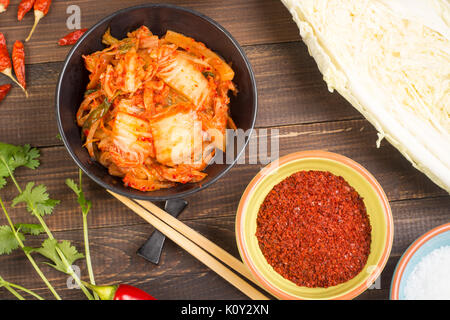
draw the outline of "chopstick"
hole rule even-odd
[[[153,211],[151,213],[137,203],[130,199],[110,191],[107,191],[111,194],[126,206],[140,216],[149,223],[178,245],[196,258],[250,298],[254,300],[268,300],[268,298],[216,259],[217,255],[212,253],[215,249],[220,247],[215,245],[209,249],[213,250],[209,253],[190,239],[178,231],[168,223],[162,219],[158,218],[154,212],[158,211],[158,215],[167,219],[166,215],[171,216],[161,209],[155,210],[154,205],[147,205],[151,203],[136,200],[141,204],[145,205]],[[236,259],[236,261],[230,264],[238,268],[236,269],[232,268],[243,275],[248,274],[250,280],[254,281],[245,266]],[[217,252],[221,259],[224,259],[229,262],[232,260],[226,257],[228,253],[222,249]],[[179,222],[178,227],[184,230],[185,234],[197,233],[194,230],[185,231],[190,228]],[[198,241],[202,237],[202,244],[210,242],[209,245],[212,243],[198,233],[195,237]],[[234,260],[235,258],[230,255]],[[164,213],[163,215],[160,211]]]
[[[218,259],[243,276],[251,281],[258,286],[260,285],[254,278],[245,265],[240,261],[223,249],[191,228],[163,210],[151,202],[139,200],[135,200],[136,202],[177,231],[195,243],[203,249]]]

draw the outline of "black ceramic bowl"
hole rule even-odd
[[[239,91],[236,97],[231,98],[230,108],[232,117],[238,128],[245,130],[253,130],[257,109],[257,92],[254,76],[250,65],[241,47],[226,30],[213,20],[197,12],[171,5],[161,4],[147,4],[121,10],[103,19],[86,32],[68,54],[61,72],[57,86],[56,95],[56,109],[59,132],[69,153],[81,169],[92,179],[105,188],[125,196],[142,200],[159,201],[184,197],[205,188],[215,182],[231,168],[243,152],[248,140],[239,148],[235,150],[234,162],[226,164],[219,164],[215,163],[208,166],[205,171],[208,175],[204,180],[198,183],[179,184],[176,187],[149,192],[142,192],[125,186],[120,178],[109,175],[107,169],[90,158],[87,151],[83,146],[80,129],[76,123],[76,113],[82,100],[88,81],[88,72],[85,68],[82,56],[105,48],[101,41],[102,36],[108,28],[111,28],[111,34],[120,39],[125,37],[127,33],[134,30],[143,25],[147,26],[155,35],[162,36],[169,29],[184,34],[204,43],[211,49],[223,57],[225,61],[230,62],[235,73],[234,81]]]

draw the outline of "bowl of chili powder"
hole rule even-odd
[[[386,195],[377,181],[368,171],[359,164],[348,158],[338,154],[322,151],[304,151],[285,156],[267,166],[250,182],[243,195],[239,204],[236,220],[236,230],[237,242],[241,257],[257,280],[272,294],[281,299],[352,299],[366,290],[378,278],[388,259],[393,242],[393,221],[390,207]]]

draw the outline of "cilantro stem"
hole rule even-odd
[[[79,278],[74,271],[72,267],[68,262],[63,252],[57,247],[56,246],[56,251],[60,257],[62,262],[64,263],[64,265],[68,271],[68,273],[75,281],[86,296],[89,300],[94,300],[94,298],[85,286],[84,286]],[[32,207],[32,210],[35,216],[38,220],[44,229],[47,234],[48,238],[52,240],[55,239],[53,235],[43,219],[36,211],[34,207]]]
[[[16,186],[20,193],[22,193],[22,191],[13,174],[13,173],[5,159],[2,157],[0,157],[9,174],[9,175]]]
[[[90,301],[94,299],[94,298],[83,284],[75,273],[72,267],[68,262],[62,251],[56,246],[56,250],[61,259],[68,271],[68,273],[75,281]],[[43,219],[37,211],[33,203],[29,202],[29,205],[34,215],[38,220],[41,225],[44,229],[49,239],[54,239],[53,235],[47,225]],[[23,192],[20,186],[15,178],[13,173],[10,169],[7,163],[2,159],[9,173],[11,178],[20,194],[24,193]]]
[[[93,270],[90,252],[89,238],[88,233],[88,229],[87,216],[90,210],[90,205],[84,207],[82,207],[83,229],[84,238],[85,254],[86,263],[90,281],[91,284],[94,285],[96,284]],[[79,184],[80,192],[82,189],[82,172],[80,168],[79,170]],[[98,294],[94,292],[94,299],[99,300]]]
[[[89,300],[94,300],[94,298],[92,295],[84,285],[74,271],[72,267],[68,262],[62,251],[57,247],[56,246],[56,251],[57,251],[61,259],[65,265],[69,273],[75,281],[86,296]]]
[[[68,262],[63,252],[56,246],[56,251],[60,257],[69,274],[75,281],[89,300],[93,300],[94,298],[89,291],[83,284],[79,278],[75,273],[72,267]],[[53,240],[54,238],[50,230],[32,202],[27,201],[28,204],[33,214],[39,221],[39,222],[45,231],[49,239]],[[45,277],[35,263],[30,254],[24,251],[27,256],[28,257],[38,273],[44,281],[55,296],[60,299],[59,295],[55,292],[52,286],[47,282]],[[0,159],[3,163],[16,187],[20,194],[24,194],[20,186],[15,178],[13,173],[11,169],[8,164],[2,156]],[[12,225],[11,227],[23,250],[23,244]],[[5,208],[2,201],[2,207],[6,214]]]
[[[5,280],[0,276],[0,286],[3,286],[8,289],[8,287],[17,289],[25,292],[38,299],[39,300],[44,300],[41,296],[35,293],[31,290],[25,288],[19,285],[9,282]],[[16,291],[13,289],[12,289],[12,290]],[[10,292],[12,293],[11,290]]]
[[[20,300],[27,300],[15,290],[8,285],[9,284],[4,284],[3,286],[12,294]]]
[[[85,250],[86,262],[89,276],[91,284],[95,285],[95,280],[92,265],[90,253],[89,240],[88,236],[87,219],[87,215],[83,214],[83,224],[84,238]]]
[[[58,293],[55,290],[38,266],[31,254],[25,251],[25,247],[22,241],[18,235],[17,236],[17,231],[14,226],[10,217],[2,200],[0,196],[0,204],[7,220],[13,233],[21,248],[37,273],[55,297],[58,300],[62,300]]]
[[[2,285],[6,289],[17,298],[20,300],[25,300],[25,298],[21,295],[14,289],[11,287],[11,283],[10,283],[6,281],[0,276],[0,287],[2,287]]]

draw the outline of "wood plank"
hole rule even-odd
[[[327,86],[315,62],[308,52],[306,45],[302,42],[282,44],[245,47],[245,50],[255,72],[259,98],[257,122],[256,126],[261,127],[320,122],[362,118],[361,114],[354,109],[347,101],[336,92],[332,94],[328,91]]]
[[[138,286],[148,291],[161,299],[207,299],[211,297],[228,299],[237,298],[243,299],[245,296],[190,255],[171,242],[167,241],[160,265],[156,266],[139,257],[135,253],[139,246],[147,237],[151,230],[150,225],[141,225],[139,226],[92,229],[90,235],[93,264],[97,282],[105,284],[126,283]],[[8,256],[2,257],[1,275],[12,282],[20,283],[28,288],[37,289],[47,297],[51,298],[39,278],[34,277],[34,271],[24,256],[21,252],[16,252]],[[67,276],[56,271],[46,266],[41,266],[53,285],[61,291],[62,298],[83,298],[82,294],[74,290],[67,290],[66,285]],[[70,240],[82,251],[82,234],[79,230],[74,231],[56,232],[54,237]],[[82,260],[76,263],[81,269],[81,274],[86,276],[86,271]],[[7,293],[0,291],[0,299],[7,298]],[[31,241],[31,245],[37,245],[37,241]],[[37,261],[45,261],[38,256]],[[194,292],[198,291],[197,297]],[[24,277],[23,275],[33,275]]]
[[[254,68],[259,94],[259,106],[256,126],[261,127],[332,121],[363,118],[345,99],[336,93],[330,94],[314,61],[309,55],[306,47],[302,42],[284,44],[272,45],[250,46],[245,49]],[[14,87],[0,106],[0,139],[9,143],[20,144],[29,143],[38,146],[49,146],[62,144],[56,137],[58,132],[55,117],[54,107],[55,101],[55,89],[62,63],[27,65],[27,75],[30,97],[25,99],[23,93],[18,87]],[[0,84],[7,83],[8,79],[0,78]]]
[[[214,19],[229,31],[241,45],[272,43],[291,41],[298,41],[300,38],[298,30],[291,17],[280,1],[275,0],[223,1],[216,0],[212,1],[205,1],[175,0],[170,3],[195,10]],[[58,39],[70,32],[66,25],[66,21],[69,16],[66,12],[68,5],[78,5],[81,11],[81,28],[87,28],[92,26],[103,18],[121,9],[145,3],[160,3],[156,0],[130,0],[126,1],[116,0],[109,0],[102,5],[95,1],[81,0],[69,1],[57,0],[52,3],[51,8],[47,16],[41,20],[31,40],[26,44],[27,56],[27,62],[32,64],[46,62],[63,61],[71,47],[59,47],[57,43]],[[28,13],[21,22],[17,21],[17,4],[13,3],[3,15],[0,20],[0,28],[5,34],[10,46],[17,40],[22,40],[26,38],[34,21],[33,12]]]
[[[365,166],[376,178],[384,189],[390,201],[441,196],[450,199],[446,192],[435,185],[421,173],[415,169],[389,144],[383,142],[380,150],[375,147],[376,133],[366,120],[347,121],[293,126],[279,128],[280,156],[302,150],[324,149],[342,154],[351,158]],[[63,147],[42,149],[42,166],[37,170],[21,169],[17,171],[18,181],[23,184],[29,181],[46,184],[53,198],[62,200],[62,204],[58,206],[58,212],[64,213],[49,218],[50,225],[57,230],[62,230],[80,227],[81,222],[74,196],[63,183],[67,177],[76,178],[77,168]],[[249,164],[247,153],[247,164],[237,164],[227,175],[207,189],[188,198],[190,205],[183,215],[183,219],[201,218],[234,214],[241,196],[246,186],[263,165]],[[94,201],[93,214],[90,218],[92,227],[99,227],[140,223],[139,219],[132,215],[102,189],[91,181],[85,179],[86,193]],[[9,202],[16,193],[12,183],[0,193]],[[19,208],[12,212],[23,220],[27,214]],[[439,208],[448,212],[448,206],[437,204]]]
[[[161,299],[247,299],[243,295],[187,253],[170,241],[166,243],[160,265],[155,266],[134,254],[153,228],[145,223],[132,226],[117,226],[105,228],[90,228],[90,234],[93,263],[97,281],[106,284],[122,282],[137,285]],[[447,221],[450,202],[448,197],[401,201],[392,202],[392,206],[396,227],[393,247],[389,261],[379,279],[379,289],[369,290],[358,298],[365,299],[387,299],[392,275],[399,258],[412,241],[428,230]],[[186,220],[187,224],[213,241],[235,256],[239,257],[234,234],[234,215]],[[19,283],[40,293],[49,298],[51,297],[38,278],[34,275],[34,271],[21,252],[16,252],[8,256],[1,257],[0,274],[10,281]],[[42,266],[49,279],[61,292],[65,299],[83,298],[79,291],[66,289],[66,276],[57,272],[50,268]],[[71,240],[82,252],[82,230],[68,230],[63,232],[55,232],[56,238]],[[81,269],[82,275],[86,274],[82,261],[76,263]],[[5,299],[9,297],[6,292],[0,290],[0,299]],[[38,244],[34,239],[26,243],[32,246]]]
[[[388,300],[389,298],[390,289],[392,278],[392,276],[399,259],[399,257],[391,256],[382,272],[380,276],[376,281],[373,286],[364,292],[355,299],[359,300]]]
[[[26,65],[27,81],[27,89],[29,93],[29,99],[25,98],[24,94],[18,86],[14,85],[9,93],[0,105],[0,141],[15,144],[30,144],[38,146],[61,145],[61,141],[57,137],[58,132],[55,114],[55,90],[62,63],[51,63],[47,64]],[[0,83],[3,84],[12,82],[8,78],[0,77]]]
[[[259,92],[259,108],[257,128],[271,127],[268,133],[260,131],[255,137],[278,136],[280,140],[280,156],[300,150],[322,149],[344,154],[365,166],[378,180],[386,192],[391,204],[395,227],[394,242],[390,258],[380,278],[381,288],[366,291],[359,299],[387,299],[392,275],[400,256],[415,239],[432,228],[449,221],[450,196],[415,169],[389,143],[383,142],[380,149],[375,148],[376,133],[373,127],[339,95],[329,93],[313,59],[309,55],[288,12],[278,0],[221,1],[189,0],[176,0],[171,2],[197,10],[216,20],[231,32],[244,48],[255,71]],[[66,7],[73,4],[81,6],[82,27],[89,27],[106,15],[125,7],[150,2],[142,0],[109,0],[105,6],[88,0],[63,1],[55,0],[48,16],[41,21],[31,41],[26,43],[27,57],[27,78],[31,96],[27,100],[16,86],[0,105],[0,141],[18,144],[30,143],[42,147],[42,166],[36,171],[20,169],[16,173],[20,184],[32,181],[46,184],[52,197],[62,200],[55,213],[45,219],[57,237],[71,240],[78,248],[82,249],[81,215],[74,196],[64,184],[65,178],[77,178],[77,168],[58,139],[54,110],[54,91],[62,61],[71,47],[57,47],[56,40],[68,32],[66,25]],[[126,283],[136,285],[162,299],[247,299],[225,281],[170,241],[166,243],[160,266],[154,266],[136,255],[136,251],[154,229],[123,206],[92,181],[85,179],[85,193],[94,205],[89,220],[94,270],[101,284]],[[180,218],[187,224],[239,258],[235,240],[235,213],[241,196],[247,184],[263,166],[248,164],[250,158],[248,153],[245,157],[247,164],[237,165],[223,178],[207,189],[188,198],[189,206]],[[24,285],[47,297],[52,298],[20,251],[0,258],[0,274],[8,280]],[[17,3],[12,3],[6,13],[1,14],[0,28],[6,35],[10,50],[15,39],[25,39],[33,21],[33,14],[29,13],[23,22],[16,22]],[[66,277],[47,266],[42,265],[48,276],[66,299],[79,299],[84,297],[79,290],[66,289]],[[15,222],[34,222],[22,205],[9,211]],[[11,182],[7,188],[0,190],[0,196],[9,203],[17,193]],[[13,298],[0,287],[0,299]],[[0,211],[0,225],[7,223]],[[0,77],[0,85],[9,81],[4,77]],[[38,245],[34,239],[26,245]]]

